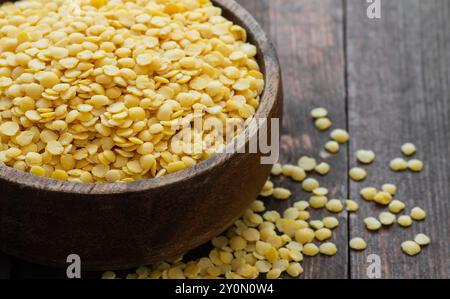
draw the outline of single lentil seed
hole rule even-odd
[[[331,132],[330,137],[337,142],[341,144],[347,143],[348,142],[350,138],[348,132],[342,129],[336,129]]]
[[[373,201],[378,193],[377,189],[373,187],[364,187],[360,192],[361,197],[366,200],[369,201]]]
[[[314,108],[311,112],[311,117],[315,119],[317,119],[327,117],[328,113],[327,109],[320,107],[316,108]]]
[[[315,172],[316,172],[321,175],[323,175],[323,176],[328,174],[331,168],[330,165],[324,162],[321,163],[315,167]]]
[[[391,201],[392,199],[392,195],[389,193],[385,191],[381,191],[376,194],[373,200],[377,203],[381,205],[388,205]]]
[[[375,159],[375,154],[373,151],[367,150],[359,150],[356,152],[356,156],[358,160],[358,161],[364,164],[372,164]]]
[[[325,149],[330,153],[335,154],[339,152],[340,148],[339,143],[335,141],[328,141],[325,145]]]
[[[402,251],[406,254],[412,256],[419,254],[421,250],[420,245],[413,241],[406,241],[401,244]]]
[[[317,164],[315,159],[310,157],[304,156],[305,157],[301,157],[298,161],[298,166],[305,170],[306,171],[310,171],[314,170]]]
[[[331,199],[331,200],[327,202],[326,207],[327,210],[333,213],[338,213],[342,212],[344,208],[342,203],[340,200],[336,199]]]
[[[403,216],[398,217],[397,221],[400,226],[405,227],[410,227],[412,224],[412,220],[410,216],[406,215],[401,215]]]
[[[382,190],[389,193],[393,196],[396,194],[397,190],[397,189],[396,185],[392,184],[385,184],[382,186]]]
[[[379,220],[383,225],[388,226],[393,224],[396,220],[396,216],[394,214],[387,212],[381,212],[379,216]]]
[[[411,211],[410,215],[413,220],[420,221],[424,220],[426,217],[426,212],[422,209],[419,207],[414,207]]]
[[[423,169],[424,165],[422,161],[415,159],[407,162],[408,167],[411,171],[416,172],[421,172]]]
[[[389,205],[389,211],[393,213],[397,214],[404,210],[406,206],[404,203],[398,200],[393,200]]]
[[[416,146],[414,144],[410,143],[406,143],[401,147],[402,153],[406,156],[411,156],[415,154],[416,152]]]
[[[368,217],[364,219],[364,223],[365,223],[367,229],[373,231],[379,230],[380,229],[382,225],[376,218],[372,217]]]
[[[349,212],[354,212],[358,211],[359,207],[359,205],[356,201],[352,200],[346,200],[346,210]]]
[[[326,131],[327,130],[332,126],[332,122],[328,118],[324,117],[325,118],[320,118],[316,120],[315,121],[315,126],[318,130],[322,131]]]
[[[422,233],[415,235],[414,242],[415,242],[421,246],[425,246],[430,244],[431,242],[430,238],[426,235]]]
[[[290,198],[292,194],[290,190],[283,188],[278,187],[273,189],[273,196],[277,199],[286,199]]]
[[[352,238],[349,243],[350,248],[354,250],[361,251],[365,250],[367,248],[367,244],[364,239],[363,239],[359,237],[354,237],[356,238]]]
[[[356,181],[357,182],[361,181],[367,178],[367,173],[364,169],[357,167],[355,167],[350,170],[349,174],[352,180]]]
[[[325,255],[332,256],[336,254],[338,250],[335,244],[330,242],[326,242],[322,244],[321,244],[319,248],[320,253]]]

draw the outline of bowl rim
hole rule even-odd
[[[20,185],[20,187],[50,192],[69,193],[74,193],[88,195],[102,195],[121,194],[133,192],[140,192],[162,187],[167,187],[173,184],[189,180],[196,176],[225,163],[238,154],[237,152],[229,153],[219,153],[195,165],[183,170],[157,178],[148,179],[127,183],[81,183],[75,182],[54,180],[50,178],[39,177],[27,172],[22,171],[9,167],[0,162],[0,182]],[[244,8],[234,0],[210,0],[217,6],[221,8],[224,14],[232,15],[237,21],[237,23],[246,29],[248,35],[258,49],[258,54],[262,63],[262,67],[265,77],[265,85],[259,106],[253,120],[268,117],[277,100],[277,96],[280,89],[281,73],[277,55],[274,46],[268,39],[266,34],[254,17]],[[246,134],[245,143],[239,145],[239,149],[245,146],[251,138],[258,134],[258,130],[251,130],[249,125],[245,130],[238,135]],[[232,148],[236,148],[236,137],[232,142],[226,145],[226,149]]]

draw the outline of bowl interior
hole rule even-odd
[[[20,171],[0,163],[0,179],[7,182],[40,190],[52,191],[66,193],[93,194],[113,194],[133,192],[138,192],[162,186],[166,186],[192,177],[199,173],[204,172],[226,161],[231,158],[233,154],[220,153],[194,166],[184,170],[158,178],[143,180],[125,184],[123,183],[79,183],[64,181],[58,181],[47,178],[38,177],[26,172]],[[214,4],[222,9],[224,17],[243,27],[247,30],[248,41],[257,47],[258,51],[256,59],[265,77],[265,87],[261,97],[260,105],[256,111],[255,118],[267,118],[277,99],[276,95],[279,87],[280,73],[277,56],[273,47],[263,30],[250,13],[233,0],[211,0]],[[252,131],[247,128],[242,134],[246,134],[246,143],[258,131]],[[235,141],[232,141],[226,148],[236,148]],[[0,0],[0,3],[12,1]],[[267,92],[269,88],[272,92]]]

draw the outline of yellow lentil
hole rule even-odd
[[[415,159],[407,162],[408,167],[411,171],[416,172],[421,172],[423,169],[424,165],[422,161]]]
[[[330,238],[332,234],[331,230],[327,228],[322,228],[315,231],[315,238],[320,241],[322,241],[326,240]]]
[[[382,186],[382,190],[389,193],[393,196],[395,195],[397,191],[397,187],[393,184],[385,184]]]
[[[365,250],[367,248],[367,244],[364,239],[363,239],[359,237],[355,237],[350,240],[349,245],[351,249],[359,251]]]
[[[364,187],[360,192],[361,197],[366,200],[369,201],[373,201],[378,193],[377,189],[373,187]]]
[[[305,157],[301,157],[298,161],[298,166],[305,170],[306,171],[310,171],[314,170],[317,164],[315,159],[310,157],[304,156]]]
[[[286,270],[287,273],[292,277],[297,277],[301,275],[304,271],[302,267],[299,262],[293,262],[295,263],[290,263]]]
[[[361,181],[367,178],[367,173],[364,169],[357,167],[355,167],[350,170],[349,174],[352,180],[356,181],[357,182]]]
[[[403,227],[408,227],[412,225],[412,220],[410,216],[406,215],[401,215],[403,216],[399,216],[397,220],[398,224]]]
[[[377,203],[381,205],[388,205],[391,201],[392,199],[392,195],[389,193],[385,191],[381,191],[376,194],[373,200]]]
[[[277,199],[286,199],[290,198],[292,194],[290,190],[283,188],[278,187],[273,189],[273,196]]]
[[[318,181],[316,179],[310,178],[308,178],[303,181],[302,186],[303,190],[307,192],[311,192],[316,189],[320,186]]]
[[[379,214],[379,220],[383,225],[387,226],[391,225],[395,222],[396,218],[397,217],[393,214],[389,212],[383,212]]]
[[[311,109],[311,117],[315,119],[318,119],[323,118],[328,116],[328,112],[326,108],[320,107],[316,108],[315,107],[312,111]]]
[[[416,152],[416,146],[414,144],[410,143],[406,143],[401,147],[402,153],[406,156],[411,156],[415,154]]]
[[[393,159],[390,163],[390,167],[392,170],[397,172],[406,170],[408,168],[408,164],[404,159],[400,158],[395,158],[397,159]]]
[[[337,227],[338,227],[339,223],[338,219],[334,217],[324,217],[322,220],[323,223],[325,227],[329,229],[333,229]]]
[[[431,242],[430,238],[426,235],[422,233],[418,234],[417,234],[414,239],[414,243],[415,241],[418,245],[423,246],[429,245]]]
[[[332,131],[330,135],[332,139],[341,144],[347,143],[348,142],[350,138],[348,132],[342,129],[336,129]]]
[[[321,244],[319,248],[320,253],[326,255],[331,256],[336,254],[338,250],[335,244],[330,242],[326,242],[322,244]]]
[[[340,200],[336,199],[331,199],[331,200],[327,202],[326,207],[327,210],[333,213],[338,213],[342,212],[344,208],[342,203]]]
[[[389,205],[389,211],[393,213],[397,214],[404,210],[406,206],[402,201],[397,200],[393,200]]]
[[[318,130],[322,131],[326,131],[327,130],[332,126],[332,122],[328,118],[324,117],[325,118],[320,118],[315,121],[315,126]]]
[[[339,143],[335,141],[328,141],[325,145],[325,149],[330,153],[335,154],[339,152],[340,148]]]
[[[420,245],[413,241],[406,241],[401,244],[402,251],[406,254],[412,256],[419,254],[421,250]]]
[[[372,217],[368,217],[364,219],[364,223],[365,223],[367,229],[373,231],[379,230],[380,229],[382,225],[376,218]]]
[[[278,163],[275,163],[272,168],[271,173],[273,175],[277,176],[282,174],[282,165]]]
[[[375,154],[373,151],[367,150],[359,150],[356,152],[356,156],[358,160],[358,161],[364,164],[371,164],[375,159]]]
[[[303,246],[303,251],[302,251],[304,255],[312,257],[317,255],[319,253],[319,249],[316,245],[312,243],[308,243]]]
[[[426,217],[426,212],[422,209],[419,207],[414,207],[411,211],[410,215],[413,220],[420,221],[424,220]]]
[[[315,209],[320,209],[325,207],[328,201],[327,197],[323,196],[312,196],[309,201],[310,206]]]
[[[315,170],[318,174],[323,175],[323,176],[328,174],[331,168],[330,165],[324,162],[323,162],[319,164],[315,167]]]
[[[346,210],[349,212],[354,212],[358,211],[359,207],[359,205],[356,201],[352,200],[346,200]]]
[[[248,43],[245,29],[224,18],[221,10],[208,0],[150,1],[117,2],[104,0],[80,0],[77,4],[76,21],[65,13],[74,9],[72,1],[58,1],[52,2],[23,0],[14,5],[2,4],[0,9],[0,93],[2,97],[0,123],[0,158],[5,165],[46,177],[86,182],[127,182],[156,177],[185,169],[211,157],[220,147],[207,148],[200,145],[210,142],[211,134],[202,134],[200,141],[183,141],[174,147],[172,143],[184,129],[178,124],[191,122],[196,111],[205,111],[206,117],[215,116],[218,121],[232,119],[246,126],[255,114],[264,86],[264,77],[256,61],[257,48]],[[296,169],[292,179],[301,180],[303,175]],[[235,137],[242,129],[231,129],[231,137]],[[178,270],[171,274],[178,276]]]

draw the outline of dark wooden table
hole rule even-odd
[[[334,126],[349,129],[352,140],[339,154],[327,159],[333,168],[329,176],[320,180],[332,191],[331,197],[358,199],[361,207],[357,214],[339,216],[341,225],[332,238],[340,250],[335,257],[319,257],[304,260],[305,278],[367,278],[368,257],[374,253],[381,258],[381,278],[450,278],[450,244],[449,240],[450,214],[450,82],[450,2],[446,0],[381,0],[381,19],[369,19],[366,12],[369,4],[362,0],[239,0],[260,22],[276,46],[282,66],[285,90],[285,114],[282,141],[282,163],[295,163],[301,155],[310,155],[317,158],[329,134],[314,130],[308,113],[314,107],[323,106],[329,109]],[[398,198],[406,202],[409,207],[422,206],[429,214],[425,222],[415,223],[409,230],[394,226],[374,234],[366,231],[362,223],[362,218],[379,215],[380,208],[359,199],[359,190],[364,186],[379,185],[390,182],[399,186]],[[65,272],[45,268],[0,255],[0,277],[34,278],[65,277]],[[406,141],[413,141],[418,147],[417,157],[425,161],[425,170],[419,174],[406,173],[397,174],[390,171],[388,165],[390,160],[401,155],[400,146]],[[370,177],[363,183],[355,183],[348,179],[348,169],[357,165],[354,152],[361,148],[374,150],[377,154],[376,163],[367,168]],[[401,252],[399,245],[421,231],[432,237],[432,243],[417,257],[408,257]],[[368,242],[368,249],[363,252],[348,251],[348,240],[356,236],[363,236]],[[294,182],[277,180],[276,184],[288,186],[296,191],[291,202],[308,198]],[[289,203],[269,199],[269,205],[280,210],[287,207]],[[321,213],[314,213],[313,217],[319,217]]]

